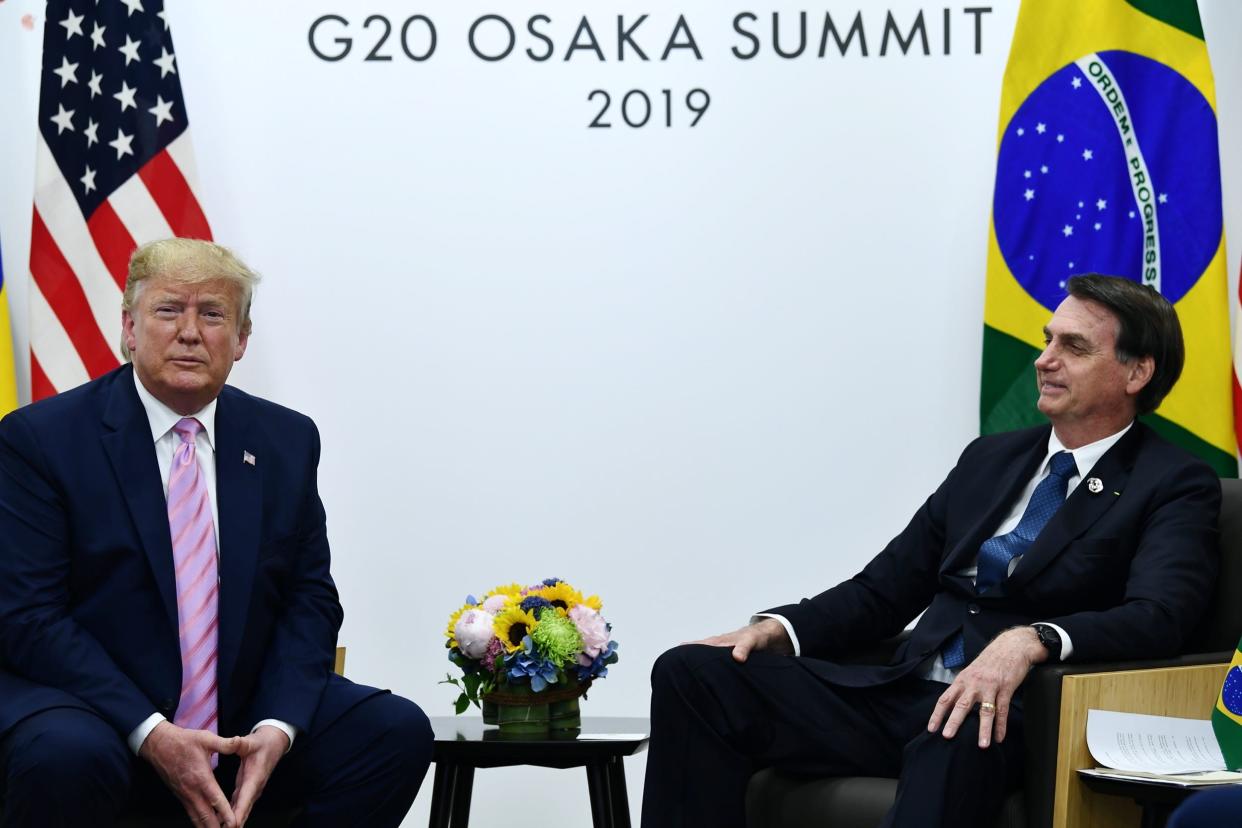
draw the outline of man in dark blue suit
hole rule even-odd
[[[15,411],[0,423],[0,803],[3,826],[107,826],[123,808],[186,812],[195,825],[242,826],[254,806],[299,804],[303,826],[398,825],[412,802],[430,761],[432,736],[420,708],[393,694],[352,683],[331,672],[342,610],[330,575],[324,511],[315,485],[320,439],[311,419],[224,385],[232,366],[246,351],[255,274],[226,249],[207,242],[172,239],[140,247],[132,257],[122,308],[123,350],[133,363],[58,396]]]
[[[642,820],[644,828],[705,825],[742,827],[744,793],[749,775],[763,766],[823,775],[900,777],[897,797],[884,825],[920,828],[992,825],[1006,792],[1021,779],[1021,685],[1033,665],[1046,660],[1086,661],[1175,655],[1209,602],[1215,575],[1219,482],[1205,464],[1163,440],[1135,417],[1154,410],[1179,377],[1185,353],[1175,309],[1155,291],[1126,280],[1092,275],[1069,280],[1068,295],[1044,329],[1046,346],[1036,362],[1040,408],[1052,425],[979,438],[966,447],[956,466],[898,536],[855,577],[810,599],[758,614],[747,627],[664,653],[653,670],[652,730]],[[913,621],[913,630],[889,663],[875,667],[841,663],[853,651],[895,635]]]

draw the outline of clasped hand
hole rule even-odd
[[[1047,652],[1031,627],[1015,627],[1000,634],[968,665],[959,672],[954,681],[937,701],[928,725],[929,732],[936,732],[944,721],[942,736],[953,739],[965,719],[976,705],[980,707],[978,742],[980,748],[987,748],[995,738],[996,743],[1003,742],[1006,734],[1011,703],[1014,695],[1034,664],[1047,660]]]
[[[169,722],[161,722],[148,735],[139,752],[140,756],[151,763],[160,777],[181,803],[193,824],[224,828],[242,828],[254,805],[289,743],[288,737],[276,727],[264,726],[247,736],[221,737],[208,731],[184,729]],[[213,753],[238,755],[241,759],[232,802],[225,797],[212,772],[211,757]]]

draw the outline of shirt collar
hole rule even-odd
[[[133,376],[139,398],[145,410],[152,433],[153,442],[157,442],[167,434],[183,417],[155,397],[141,382],[135,369]],[[210,447],[214,452],[214,430],[217,399],[212,399],[209,403],[197,412],[188,416],[198,420],[203,427],[206,438]]]
[[[1126,434],[1133,426],[1133,420],[1127,426],[1120,431],[1109,436],[1072,450],[1066,449],[1057,436],[1055,428],[1051,431],[1048,443],[1048,452],[1040,469],[1041,473],[1047,468],[1052,456],[1061,451],[1069,451],[1073,457],[1080,477],[1085,477],[1102,456]]]

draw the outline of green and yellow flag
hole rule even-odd
[[[1240,641],[1222,687],[1212,718],[1213,729],[1229,770],[1242,770],[1242,641]]]
[[[12,339],[8,311],[8,302],[4,286],[3,268],[0,262],[0,418],[17,407],[16,381]]]
[[[1024,0],[1002,86],[997,167],[988,250],[981,397],[981,432],[989,433],[1041,423],[1033,364],[1043,345],[1042,329],[1065,294],[1065,282],[1074,274],[1092,272],[1123,276],[1155,287],[1178,309],[1186,344],[1186,364],[1180,381],[1155,413],[1143,418],[1160,433],[1207,460],[1222,476],[1237,476],[1232,406],[1232,366],[1214,86],[1196,3],[1192,0]]]

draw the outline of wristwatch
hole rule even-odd
[[[1051,625],[1043,623],[1036,623],[1031,625],[1038,637],[1039,641],[1049,652],[1050,660],[1055,661],[1061,661],[1062,642],[1061,637],[1057,630]]]

